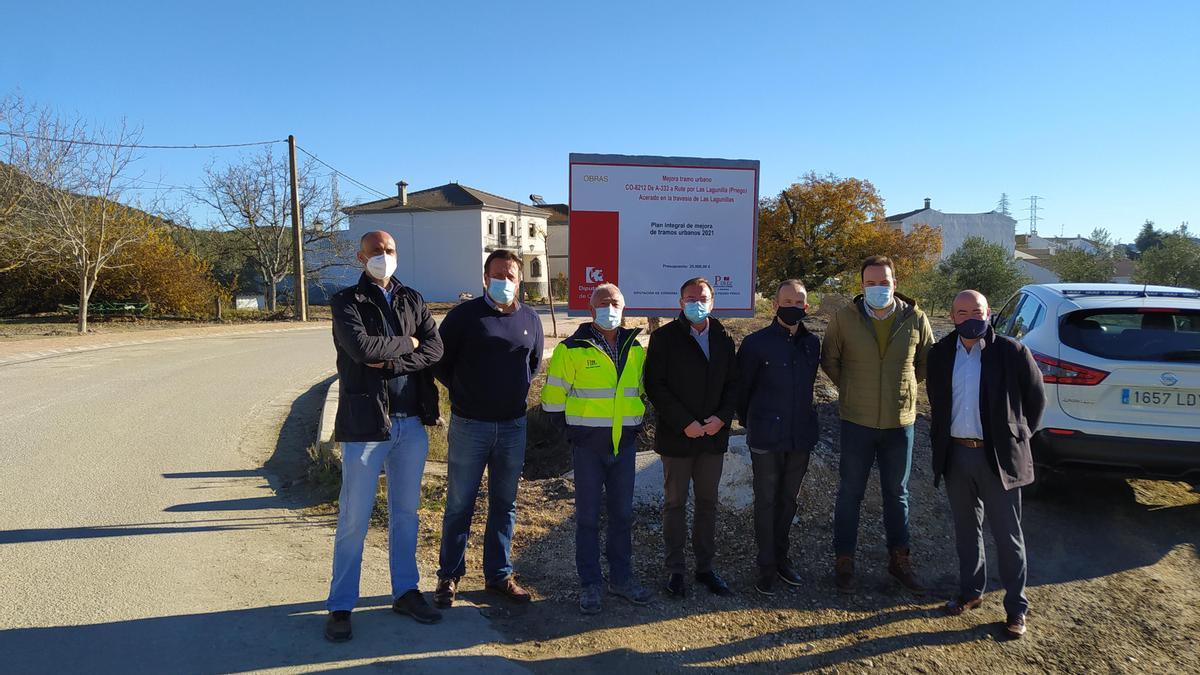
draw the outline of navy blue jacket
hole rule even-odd
[[[748,447],[771,452],[811,451],[819,436],[818,420],[813,403],[813,391],[820,359],[820,340],[801,324],[794,338],[775,320],[770,325],[746,337],[738,351],[740,382],[738,401],[738,416],[743,426],[748,428]]]
[[[456,415],[473,420],[499,422],[523,418],[526,414],[529,388],[540,367],[544,345],[544,339],[541,320],[534,309],[522,303],[512,313],[504,313],[491,306],[483,296],[455,306],[444,318],[439,329],[445,354],[434,370],[437,379],[447,387],[452,411]]]
[[[335,425],[335,439],[341,442],[361,442],[384,441],[390,437],[389,380],[401,375],[416,380],[419,417],[425,425],[435,425],[439,417],[438,398],[431,367],[442,357],[443,347],[436,325],[421,295],[393,278],[392,312],[398,332],[389,328],[382,309],[372,299],[371,282],[364,273],[356,285],[338,292],[331,298],[332,330],[336,350],[339,381],[339,399]],[[387,363],[383,368],[370,368],[369,363]],[[421,342],[417,350],[413,349],[411,336]]]

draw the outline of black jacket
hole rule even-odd
[[[734,417],[737,392],[737,374],[734,342],[717,319],[709,317],[709,344],[710,358],[706,359],[702,350],[690,333],[691,326],[681,314],[679,318],[651,333],[644,372],[644,382],[647,395],[657,414],[655,437],[656,452],[665,456],[688,457],[703,453],[722,453],[727,450],[730,425]],[[702,422],[714,414],[725,423],[716,435],[690,439],[684,433],[684,429],[694,421]]]
[[[980,408],[984,434],[985,450],[1005,489],[1024,486],[1034,482],[1034,472],[1030,444],[1032,432],[1040,423],[1045,406],[1045,396],[1042,376],[1029,350],[1022,344],[1010,338],[998,335],[989,327],[984,339],[987,345],[981,355],[980,388]],[[952,444],[950,431],[953,400],[952,384],[958,334],[952,332],[932,347],[929,354],[926,385],[932,413],[930,436],[936,485],[945,472]]]
[[[331,297],[332,329],[337,355],[337,368],[340,382],[338,407],[335,424],[335,439],[341,442],[366,442],[387,440],[390,435],[387,379],[401,374],[417,379],[420,419],[426,425],[435,425],[438,419],[438,396],[431,368],[441,358],[443,349],[436,325],[421,295],[393,278],[392,308],[396,313],[400,330],[397,336],[388,338],[383,311],[370,298],[370,281],[364,273],[356,285],[342,290]],[[387,363],[385,368],[372,368],[367,363]],[[421,345],[414,351],[410,337],[415,337]]]
[[[811,451],[818,439],[818,419],[813,403],[813,391],[820,359],[820,340],[801,324],[794,337],[774,319],[770,325],[746,337],[738,350],[739,391],[737,408],[739,420],[748,429],[748,447],[772,452]]]

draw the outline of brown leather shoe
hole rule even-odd
[[[1005,627],[1006,632],[1008,636],[1014,639],[1021,638],[1026,632],[1026,626],[1025,615],[1024,613],[1007,617]]]
[[[855,583],[854,576],[855,570],[853,557],[848,555],[836,556],[834,569],[835,575],[835,584],[839,592],[846,593],[852,593],[855,589]]]
[[[456,597],[458,583],[460,579],[457,577],[440,579],[439,580],[434,593],[434,603],[437,607],[444,608],[451,608]]]
[[[492,582],[488,582],[485,586],[487,590],[504,596],[515,602],[523,603],[531,601],[531,594],[517,583],[512,575]]]
[[[909,590],[917,594],[925,593],[925,588],[914,575],[909,548],[897,548],[890,551],[890,560],[888,568],[888,572]]]
[[[948,601],[944,606],[945,613],[950,616],[958,616],[969,610],[978,609],[982,604],[982,597],[968,599],[960,597]]]

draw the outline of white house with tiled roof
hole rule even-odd
[[[382,229],[392,234],[397,246],[397,279],[422,293],[428,302],[456,302],[464,292],[477,297],[482,292],[483,262],[492,251],[503,247],[520,253],[523,261],[524,290],[528,296],[543,297],[547,296],[549,274],[545,237],[548,219],[552,214],[546,210],[456,183],[452,183],[410,193],[404,181],[397,183],[397,196],[347,207],[349,226],[346,236],[356,243],[365,232]],[[360,270],[351,267],[345,270],[342,286],[354,284]]]
[[[1015,249],[1015,239],[1016,219],[995,211],[983,213],[947,213],[931,208],[931,199],[925,198],[923,208],[886,217],[886,221],[899,227],[907,234],[918,224],[925,224],[940,230],[942,235],[942,258],[947,257],[956,251],[966,239],[973,236],[981,238],[988,242],[1000,245],[1011,255]]]

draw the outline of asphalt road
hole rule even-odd
[[[166,340],[0,363],[0,672],[208,672],[336,670],[411,665],[419,657],[421,670],[456,670],[467,665],[507,671],[512,666],[491,655],[488,646],[501,639],[471,607],[455,608],[439,626],[422,626],[390,612],[385,543],[374,539],[364,560],[363,604],[355,614],[355,640],[332,646],[321,638],[333,532],[330,521],[303,517],[295,490],[275,491],[298,471],[297,452],[312,438],[319,401],[334,370],[331,339],[328,325],[286,331]],[[423,569],[422,588],[432,590],[432,571]]]

